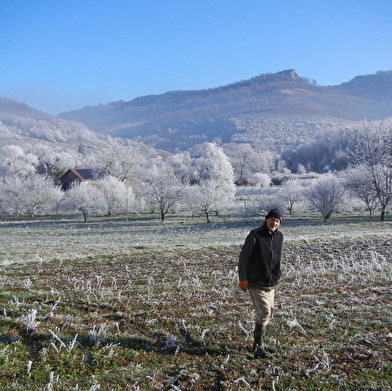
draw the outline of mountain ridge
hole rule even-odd
[[[202,142],[233,143],[242,142],[267,145],[271,148],[280,149],[316,140],[320,134],[348,126],[365,118],[371,120],[392,115],[392,71],[379,71],[374,75],[357,76],[351,80],[338,86],[320,86],[309,79],[299,76],[293,68],[282,72],[261,74],[252,78],[209,89],[169,91],[163,94],[142,96],[127,102],[119,101],[97,106],[88,106],[78,110],[64,113],[54,117],[7,98],[0,98],[0,117],[4,142],[18,137],[33,137],[51,142],[66,142],[71,139],[87,140],[96,135],[100,138],[108,135],[142,142],[155,148],[168,151],[187,150]]]
[[[238,133],[246,133],[247,129],[237,128],[238,118],[246,119],[246,123],[252,122],[255,127],[261,118],[274,118],[279,121],[293,117],[303,117],[315,122],[320,121],[358,121],[365,118],[374,119],[392,115],[392,94],[384,92],[383,99],[375,99],[377,88],[385,87],[386,83],[392,91],[392,71],[382,71],[371,77],[357,77],[338,86],[319,86],[309,79],[299,76],[293,68],[272,74],[264,74],[245,80],[218,87],[200,90],[191,90],[169,91],[163,94],[142,96],[127,102],[119,101],[97,106],[89,106],[79,110],[58,114],[63,118],[83,123],[94,131],[118,137],[134,139],[156,147],[169,150],[190,148],[197,143],[219,139],[223,142],[231,142]],[[383,82],[378,81],[382,76]]]

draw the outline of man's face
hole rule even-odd
[[[267,226],[269,230],[274,231],[279,228],[281,222],[280,221],[278,218],[271,217],[266,220]]]

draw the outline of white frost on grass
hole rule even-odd
[[[12,224],[1,222],[0,241],[0,265],[35,262],[40,264],[55,260],[62,263],[68,260],[102,257],[118,257],[148,250],[170,251],[185,247],[191,249],[206,248],[210,246],[219,247],[241,246],[250,229],[257,227],[262,221],[261,217],[245,218],[234,218],[216,217],[216,223],[208,224],[203,219],[180,216],[169,219],[162,224],[159,220],[145,216],[144,218],[132,220],[95,218],[85,224],[81,222],[65,220],[55,221],[16,222]],[[304,221],[299,217],[286,216],[282,226],[287,244],[325,240],[355,240],[359,238],[392,238],[392,223],[388,221],[383,223],[369,220],[365,217],[357,223],[344,223],[336,219],[324,224],[317,219]]]
[[[302,333],[306,335],[306,331],[304,329],[299,323],[297,319],[293,319],[295,320],[291,320],[287,321],[287,325],[289,326],[290,330],[294,328],[299,328]]]
[[[30,309],[28,313],[24,318],[26,322],[26,328],[28,332],[34,332],[39,324],[41,322],[36,321],[37,311],[36,309]]]

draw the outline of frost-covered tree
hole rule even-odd
[[[204,143],[203,146],[203,154],[200,160],[201,161],[200,168],[200,175],[201,179],[206,180],[211,180],[224,183],[234,188],[234,173],[233,168],[228,158],[225,154],[222,148],[212,143]]]
[[[187,189],[187,202],[191,209],[193,214],[200,214],[205,216],[207,223],[211,223],[210,215],[218,213],[222,206],[222,201],[225,201],[219,198],[221,197],[221,191],[216,191],[213,186],[213,182],[206,181],[202,181],[199,185],[194,185]]]
[[[273,153],[267,150],[261,150],[263,151],[256,150],[248,143],[244,144],[230,144],[226,145],[224,150],[229,159],[234,171],[235,179],[235,184],[239,186],[254,185],[256,177],[262,174],[269,175],[273,167],[274,161]]]
[[[25,176],[31,173],[36,172],[36,168],[38,164],[38,159],[36,155],[32,153],[26,152],[21,146],[15,145],[7,145],[0,148],[0,176],[12,175],[16,175]]]
[[[302,202],[304,198],[304,188],[301,183],[298,179],[291,179],[286,182],[278,192],[279,198],[283,200],[289,213],[293,214],[294,204],[298,204]]]
[[[359,165],[350,169],[349,169],[342,173],[345,183],[346,188],[353,191],[365,204],[371,218],[373,217],[375,210],[379,207],[379,203],[376,191],[373,185],[372,177],[369,175],[369,171],[362,165]]]
[[[336,171],[344,169],[348,163],[348,157],[345,151],[347,140],[345,132],[340,129],[338,124],[335,124],[333,129],[322,130],[317,132],[317,138],[310,137],[310,140],[305,143],[301,143],[295,147],[290,147],[282,151],[281,158],[285,160],[288,169],[293,172],[300,174],[299,168],[304,167],[309,171],[320,173],[325,173],[331,171]]]
[[[77,157],[76,153],[72,153],[68,151],[57,150],[46,145],[41,145],[33,150],[38,159],[37,170],[38,173],[46,175],[52,177],[55,182],[70,168],[77,167]]]
[[[165,164],[163,163],[153,167],[149,172],[145,179],[150,197],[150,202],[158,207],[162,223],[164,220],[166,215],[180,200],[182,198],[185,185],[183,180],[173,173],[170,168]]]
[[[105,201],[107,209],[106,214],[111,216],[116,214],[125,212],[136,211],[136,202],[135,195],[131,187],[126,184],[113,176],[109,175],[102,179],[97,182],[96,186],[97,190],[101,192]]]
[[[139,145],[128,140],[128,141],[110,138],[103,149],[96,154],[95,161],[95,167],[99,169],[103,169],[104,171],[122,181],[128,181],[134,184],[139,184],[143,171],[144,156]]]
[[[306,194],[309,202],[314,209],[321,214],[325,222],[331,217],[333,213],[337,212],[342,205],[346,191],[340,180],[332,174],[326,174],[318,178],[308,190]]]
[[[382,120],[370,122],[364,121],[356,128],[352,131],[349,145],[347,150],[355,164],[359,164],[366,172],[367,177],[371,180],[372,186],[379,202],[381,213],[380,220],[384,221],[387,208],[391,201],[392,197],[392,117]]]
[[[254,150],[250,144],[231,144],[225,148],[225,153],[229,158],[233,168],[235,177],[235,182],[237,186],[247,185],[249,177],[253,171],[252,169],[253,167],[254,158],[256,154]]]
[[[39,213],[43,213],[55,209],[60,201],[63,195],[59,186],[54,185],[53,180],[46,176],[34,173],[26,176],[19,176],[15,175],[4,178],[0,191],[0,198],[3,211],[11,213],[16,213],[17,215],[26,214],[33,216]]]
[[[203,155],[201,159],[201,169],[200,176],[202,179],[198,188],[192,189],[192,203],[193,207],[197,212],[206,216],[208,222],[210,222],[210,215],[213,213],[218,214],[222,211],[232,206],[235,197],[236,189],[234,182],[234,174],[233,169],[229,160],[221,148],[211,143],[205,143],[203,146]]]
[[[65,210],[70,211],[78,211],[82,212],[84,221],[87,222],[88,217],[94,214],[98,214],[105,213],[108,209],[106,201],[103,192],[98,189],[94,184],[86,182],[82,182],[79,184],[75,183],[65,194],[64,199],[62,206]]]
[[[193,162],[190,153],[187,151],[183,151],[177,153],[173,155],[169,155],[165,160],[165,163],[170,166],[174,174],[178,177],[183,181],[188,181],[192,174],[194,170],[192,166]]]
[[[0,203],[2,212],[13,214],[14,213],[18,216],[23,215],[25,208],[25,203],[23,198],[20,194],[22,187],[21,181],[22,177],[16,175],[12,175],[2,178],[0,190]]]

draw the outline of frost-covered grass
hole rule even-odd
[[[147,215],[128,220],[95,218],[85,224],[78,219],[21,221],[2,221],[0,225],[1,262],[0,273],[0,385],[5,390],[272,390],[390,390],[392,382],[392,289],[392,222],[371,221],[365,216],[340,216],[324,224],[314,215],[286,217],[283,227],[286,237],[282,284],[277,293],[275,318],[268,329],[268,339],[279,351],[267,360],[252,360],[250,349],[254,316],[247,295],[237,288],[236,265],[240,246],[249,230],[258,224],[258,219],[216,217],[210,225],[202,219],[171,215],[163,225],[156,216]]]
[[[102,256],[114,257],[133,253],[137,250],[159,250],[166,251],[183,247],[197,249],[213,246],[240,246],[249,230],[260,224],[261,218],[219,217],[212,218],[212,223],[208,225],[203,217],[193,218],[186,216],[169,215],[162,224],[158,216],[149,214],[130,218],[93,218],[86,223],[82,223],[81,218],[67,219],[15,220],[5,219],[0,222],[0,262],[4,264],[16,262],[63,260]],[[381,238],[390,237],[392,232],[392,221],[380,222],[375,219],[371,220],[366,216],[347,215],[339,216],[323,225],[319,217],[311,215],[286,216],[282,227],[287,243],[307,242],[331,240],[354,240],[362,238]]]

